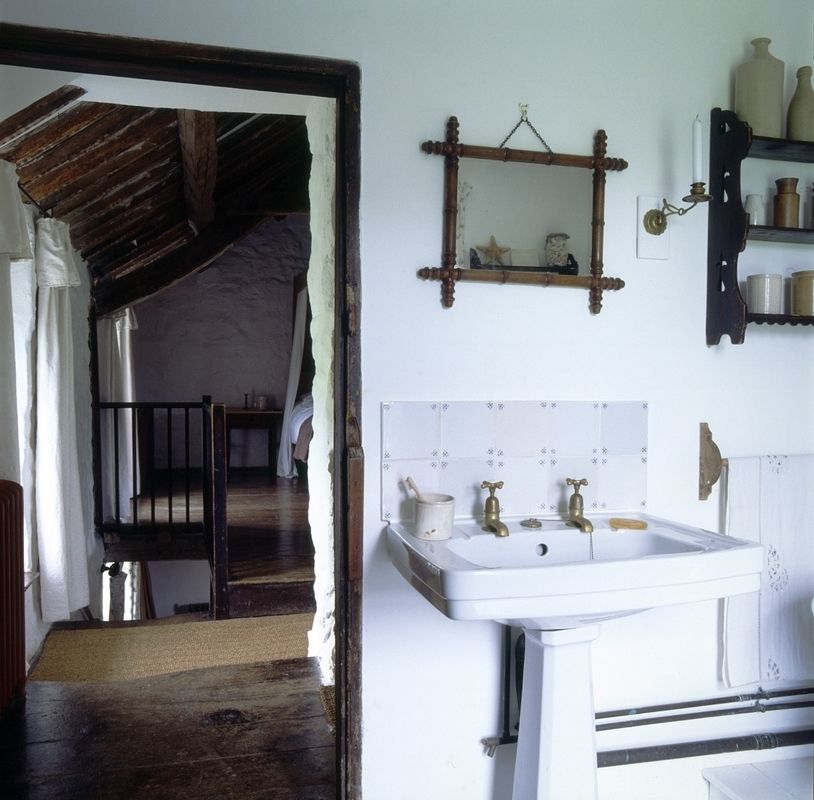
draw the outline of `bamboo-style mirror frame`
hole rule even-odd
[[[585,156],[548,152],[462,144],[459,140],[459,121],[453,116],[447,121],[445,141],[424,141],[421,146],[422,151],[431,155],[440,155],[445,157],[442,248],[441,267],[423,267],[417,272],[420,279],[441,281],[441,300],[444,308],[453,306],[456,281],[466,281],[588,288],[590,312],[598,315],[602,306],[602,294],[604,290],[619,290],[625,286],[623,279],[603,276],[603,244],[606,171],[623,171],[629,165],[624,159],[606,157],[607,136],[604,130],[598,130],[594,137],[593,156]],[[522,272],[509,269],[473,269],[456,265],[456,246],[458,215],[458,171],[460,157],[499,161],[593,169],[592,228],[590,275],[565,275],[552,272]]]

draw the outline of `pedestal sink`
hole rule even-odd
[[[474,523],[456,525],[449,540],[431,541],[415,538],[407,525],[391,524],[387,531],[388,550],[396,568],[422,596],[448,617],[457,620],[490,620],[524,628],[526,635],[522,706],[512,800],[591,800],[596,798],[596,760],[590,647],[604,621],[661,606],[719,598],[759,590],[762,555],[761,545],[646,515],[636,517],[647,525],[646,530],[612,530],[609,517],[591,516],[595,532],[585,535],[558,519],[541,519],[542,527],[530,530],[507,518],[510,535],[501,539]]]

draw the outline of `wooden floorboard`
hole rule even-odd
[[[313,582],[314,549],[308,522],[308,498],[307,483],[303,480],[280,479],[265,469],[231,469],[229,476],[227,502],[227,519],[229,530],[229,581],[235,584],[251,583],[257,584]],[[147,533],[122,537],[105,545],[108,560],[137,560],[141,561],[208,557],[201,535],[170,534],[166,531],[156,535]],[[158,524],[166,524],[168,517],[167,476],[157,476],[154,518]],[[173,479],[173,520],[185,521],[183,482],[176,473]],[[199,482],[191,487],[191,522],[202,520],[201,492]],[[141,496],[138,500],[138,519],[144,522],[153,517],[150,497]]]
[[[196,670],[157,678],[101,684],[31,683],[23,716],[6,718],[0,725],[0,797],[10,800],[53,800],[64,798],[138,799],[213,798],[326,800],[335,797],[335,737],[325,717],[320,700],[318,670],[311,659]]]

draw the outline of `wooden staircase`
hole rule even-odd
[[[142,561],[176,559],[208,559],[212,570],[211,612],[216,619],[314,612],[314,551],[308,523],[308,495],[305,481],[278,479],[270,469],[229,469],[227,465],[225,407],[206,398],[194,407],[201,410],[202,467],[189,468],[189,422],[185,422],[185,467],[171,470],[156,468],[154,439],[155,415],[166,411],[167,449],[172,436],[170,415],[185,404],[98,404],[113,415],[113,424],[122,413],[134,429],[132,442],[140,441],[138,453],[124,453],[115,448],[112,464],[125,458],[140,463],[140,486],[131,502],[131,520],[101,520],[102,496],[96,496],[98,531],[104,536],[106,561]],[[116,482],[115,508],[120,506],[119,495],[128,489]],[[102,487],[105,483],[98,479],[95,486]],[[112,441],[119,442],[118,432]]]
[[[313,589],[314,575],[314,551],[307,519],[308,503],[307,487],[297,481],[276,479],[263,469],[234,471],[230,477],[227,514],[228,558],[228,616],[235,617],[313,612],[315,608]]]

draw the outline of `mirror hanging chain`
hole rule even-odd
[[[521,125],[525,124],[530,128],[547,152],[553,153],[553,151],[528,118],[528,104],[519,104],[520,113],[521,115],[520,119],[514,127],[499,145],[499,149],[504,147]]]

